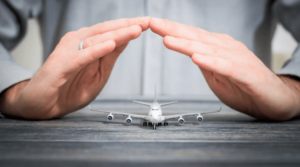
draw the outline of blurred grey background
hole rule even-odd
[[[29,19],[28,22],[28,27],[26,35],[20,44],[15,48],[11,52],[12,55],[16,62],[28,69],[35,72],[39,69],[42,64],[42,56],[43,50],[41,40],[40,31],[38,23],[36,19]],[[292,54],[297,45],[296,41],[293,38],[280,24],[278,24],[276,30],[272,44],[273,64],[272,70],[276,72],[280,69],[283,64]]]

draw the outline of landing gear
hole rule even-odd
[[[164,122],[164,126],[167,126],[168,124],[168,122]]]
[[[150,122],[149,121],[148,126],[152,126],[152,122]]]
[[[143,122],[143,126],[147,126],[148,125],[147,122]]]
[[[162,124],[163,123],[158,123],[158,126],[161,126]]]
[[[156,130],[156,124],[153,124],[153,130]]]

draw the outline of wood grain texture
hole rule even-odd
[[[90,111],[83,109],[59,119],[44,121],[30,121],[4,118],[0,118],[0,164],[7,166],[42,166],[77,166],[203,166],[300,166],[300,119],[283,122],[273,122],[259,121],[246,115],[236,112],[219,102],[211,101],[182,101],[178,104],[163,108],[163,114],[167,115],[185,112],[193,112],[215,110],[221,105],[224,109],[219,113],[204,116],[204,121],[199,124],[195,122],[195,118],[188,118],[185,125],[179,125],[175,122],[170,122],[169,126],[160,126],[155,131],[150,127],[141,126],[139,120],[134,120],[132,125],[125,124],[125,117],[118,117],[112,122],[107,122],[105,114]],[[133,104],[129,101],[102,100],[91,104],[96,109],[130,112],[140,114],[147,114],[149,108]]]

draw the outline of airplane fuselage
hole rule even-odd
[[[164,121],[164,116],[163,118],[162,113],[161,106],[156,102],[154,102],[151,106],[151,107],[148,114],[148,121],[155,124],[160,123]]]

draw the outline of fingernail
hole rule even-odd
[[[152,21],[158,26],[163,26],[163,21],[161,19],[157,18],[152,18]]]

